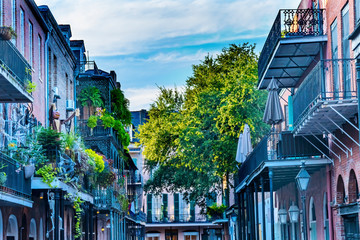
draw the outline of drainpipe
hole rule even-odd
[[[48,44],[50,33],[48,32],[46,36],[45,45],[44,43],[45,49],[44,54],[46,55],[44,56],[45,62],[45,86],[46,90],[45,99],[45,127],[48,127],[49,125],[48,109],[49,103],[49,89],[48,85],[49,77],[49,73],[48,69],[49,69],[48,63],[49,65],[48,52]]]

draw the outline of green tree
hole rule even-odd
[[[153,172],[152,179],[146,183],[145,190],[158,193],[164,189],[174,192],[179,191],[184,193],[188,200],[195,200],[200,206],[205,206],[206,199],[214,189],[223,189],[222,182],[237,171],[235,157],[238,137],[246,122],[250,127],[252,138],[254,145],[268,129],[267,125],[262,122],[263,111],[266,100],[266,92],[258,91],[256,87],[257,81],[257,57],[254,51],[255,45],[245,44],[241,45],[231,45],[223,50],[217,57],[206,56],[201,64],[193,66],[193,76],[188,79],[183,95],[177,90],[160,88],[160,94],[155,102],[151,106],[149,113],[149,121],[139,128],[140,143],[145,146],[144,153],[147,160],[146,165],[148,169]]]
[[[129,100],[124,96],[123,92],[119,89],[115,89],[111,91],[111,110],[115,118],[121,121],[124,125],[128,125],[131,124],[131,113],[129,110]]]

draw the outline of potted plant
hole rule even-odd
[[[13,28],[9,26],[4,26],[0,27],[0,38],[3,40],[11,40],[12,37],[17,37],[17,35]]]
[[[0,172],[0,186],[4,186],[5,183],[7,179],[7,176],[5,172]]]
[[[24,173],[25,179],[28,179],[32,177],[35,171],[35,165],[33,164],[28,164],[30,165],[25,165],[24,168]]]

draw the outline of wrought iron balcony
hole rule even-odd
[[[348,118],[352,117],[357,111],[357,98],[356,78],[355,59],[329,59],[320,61],[305,78],[297,90],[293,98],[293,111],[295,131],[296,134],[310,135],[313,133],[318,135],[327,130],[331,132],[338,127],[334,124],[330,122],[333,121],[337,124],[342,124],[344,120],[343,117]]]
[[[138,174],[135,174],[127,177],[127,184],[130,185],[141,185],[142,183],[142,176],[139,172]]]
[[[108,210],[115,209],[119,211],[121,211],[121,207],[119,202],[116,197],[115,194],[114,190],[110,187],[109,188],[103,189],[99,189],[95,190],[93,194],[94,196],[94,203],[97,208],[101,210]]]
[[[0,98],[0,102],[33,102],[33,97],[26,90],[26,84],[32,81],[31,76],[31,66],[11,42],[2,40],[0,40]]]
[[[107,137],[111,136],[116,144],[121,148],[122,148],[122,144],[120,140],[119,141],[118,133],[112,128],[105,128],[105,127],[100,124],[102,124],[101,121],[98,121],[98,126],[97,126],[92,129],[87,126],[87,120],[79,120],[78,123],[78,131],[79,129],[81,135],[85,138]]]
[[[150,215],[147,215],[147,223],[195,223],[206,222],[210,222],[210,221],[206,215],[197,214],[193,215],[189,214],[178,214],[158,213],[154,213]]]
[[[1,177],[0,194],[1,196],[2,194],[12,196],[16,198],[24,199],[27,201],[31,201],[31,179],[25,179],[25,175],[24,171],[19,163],[14,160],[6,155],[0,152],[0,173]],[[7,199],[4,196],[0,199]],[[15,202],[10,202],[10,204],[15,204]],[[5,176],[6,173],[6,178]]]
[[[320,9],[285,9],[279,11],[268,36],[266,40],[258,61],[259,88],[265,89],[273,76],[280,82],[279,87],[294,87],[308,66],[312,63],[313,59],[320,51],[321,43],[327,41],[324,31],[323,24],[324,10]]]
[[[239,180],[240,183],[244,181],[249,176],[267,162],[280,162],[295,159],[299,160],[304,159],[319,157],[323,155],[328,153],[327,148],[322,144],[326,144],[325,140],[322,139],[321,142],[316,142],[313,136],[306,139],[300,136],[295,137],[290,131],[285,131],[280,133],[273,133],[266,136],[260,141],[252,152],[248,155],[246,159],[242,164],[238,172]],[[311,144],[309,141],[315,142]]]

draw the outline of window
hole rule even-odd
[[[355,25],[359,24],[360,22],[360,0],[355,0]]]
[[[198,233],[196,232],[184,232],[184,240],[198,240]]]
[[[331,25],[331,48],[332,58],[334,59],[338,59],[338,38],[337,25],[337,21],[335,18],[335,20]],[[339,71],[338,64],[335,62],[334,61],[333,68],[333,91],[335,95],[335,96],[333,97],[338,98],[339,86]]]
[[[12,21],[11,25],[14,31],[16,32],[16,0],[12,0],[11,3],[12,1],[12,18],[11,16]],[[16,43],[16,38],[12,38],[11,42],[15,45]]]
[[[40,34],[38,37],[38,73],[40,80],[42,77],[42,66],[41,68],[42,64],[42,40]]]
[[[31,22],[29,20],[29,62],[32,67],[33,65],[33,26]]]
[[[0,0],[0,26],[3,26],[4,10],[3,12],[3,0]]]
[[[25,18],[23,9],[20,8],[20,34],[21,48],[21,52],[24,56],[25,46]]]
[[[146,234],[146,240],[159,240],[160,238],[160,233],[150,233]]]
[[[349,59],[350,57],[350,42],[348,38],[350,33],[349,24],[350,20],[349,19],[349,8],[348,3],[342,10],[342,58],[345,59]],[[342,64],[344,65],[343,70],[343,89],[345,97],[345,98],[351,96],[351,68],[350,64]]]

